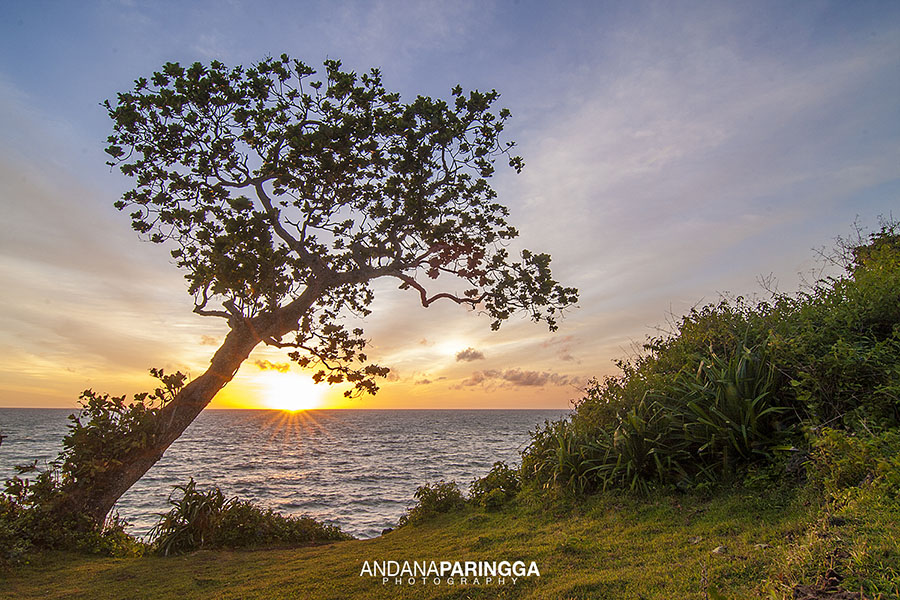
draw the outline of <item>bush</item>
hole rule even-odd
[[[520,481],[517,471],[507,466],[505,462],[498,461],[493,466],[489,473],[483,477],[475,480],[470,484],[469,498],[472,503],[490,510],[496,510],[511,500],[518,492],[520,488]]]
[[[647,492],[652,485],[693,485],[716,480],[731,473],[736,465],[767,459],[783,444],[782,421],[791,408],[778,404],[782,383],[762,347],[749,347],[741,342],[719,354],[708,352],[686,353],[683,347],[677,351],[690,366],[675,372],[660,372],[652,356],[627,365],[623,377],[592,382],[571,419],[549,423],[532,434],[532,442],[523,454],[523,476],[544,486],[582,493],[613,487]],[[712,322],[707,311],[702,318],[708,324]]]
[[[335,526],[321,523],[309,517],[286,516],[235,498],[227,499],[218,486],[205,491],[198,491],[192,478],[188,484],[174,487],[181,492],[180,497],[170,496],[171,510],[163,515],[151,532],[150,539],[157,553],[164,555],[180,554],[202,548],[236,548],[281,545],[298,546],[318,542],[352,539]]]
[[[464,508],[465,500],[456,482],[441,482],[425,485],[417,488],[414,496],[417,500],[416,505],[409,509],[400,519],[399,526],[403,526],[409,523],[418,523],[443,513],[447,513]]]
[[[676,396],[669,400],[670,412],[682,411],[682,424],[683,438],[693,454],[699,458],[710,457],[712,461],[722,460],[722,472],[728,472],[732,462],[751,462],[755,457],[771,458],[771,449],[779,447],[781,418],[788,414],[791,408],[779,403],[780,381],[775,367],[762,346],[748,347],[741,342],[726,356],[711,355],[702,359],[695,375],[680,377],[675,390]]]
[[[887,222],[880,231],[856,244],[839,244],[845,276],[827,279],[794,296],[774,294],[770,301],[751,303],[740,297],[694,309],[677,322],[671,335],[649,339],[641,355],[618,363],[621,375],[591,382],[569,418],[548,423],[531,433],[531,442],[522,455],[522,483],[578,494],[611,487],[645,491],[657,485],[691,488],[740,475],[744,471],[777,462],[778,452],[804,443],[803,429],[825,425],[855,431],[880,430],[900,427],[900,226]]]
[[[900,431],[896,430],[888,431],[873,435],[856,435],[846,432],[826,428],[822,433],[814,438],[810,459],[807,463],[807,469],[813,482],[821,486],[831,499],[839,499],[847,489],[872,485],[880,487],[896,496],[900,489]]]
[[[23,532],[22,514],[18,505],[5,496],[0,496],[0,567],[6,564],[23,562],[33,547],[30,537]]]
[[[686,441],[682,435],[682,422],[679,414],[648,394],[635,405],[624,408],[619,415],[614,429],[611,433],[605,430],[601,431],[589,445],[594,456],[585,461],[588,468],[586,473],[602,488],[617,487],[646,493],[652,483],[664,483],[685,478],[687,474],[686,465],[691,456]]]
[[[773,345],[779,365],[789,374],[796,397],[814,422],[856,428],[864,424],[886,427],[900,427],[900,235],[897,224],[889,224],[863,242],[844,248],[846,276],[823,280],[812,289],[784,303],[785,309],[781,324],[773,332]]]
[[[31,552],[50,549],[75,551],[112,556],[135,556],[143,553],[144,545],[124,530],[128,524],[114,513],[98,528],[89,519],[76,517],[61,518],[53,511],[53,507],[64,498],[65,493],[60,483],[59,469],[55,468],[40,470],[33,464],[17,467],[18,475],[6,480],[4,490],[0,495],[0,564],[24,562]],[[36,473],[33,479],[22,476]]]
[[[124,531],[126,523],[113,514],[100,524],[78,511],[66,510],[79,489],[89,488],[97,477],[116,464],[130,452],[139,451],[149,443],[156,430],[156,418],[161,408],[175,396],[185,383],[186,376],[181,373],[167,374],[161,369],[150,369],[151,375],[162,383],[155,391],[136,394],[132,402],[126,403],[125,396],[115,397],[86,390],[80,395],[81,412],[69,416],[68,432],[63,439],[63,451],[41,471],[35,463],[17,467],[18,474],[7,480],[0,496],[0,560],[21,561],[28,551],[46,549],[69,550],[120,556],[138,554],[143,551],[143,545]]]
[[[594,458],[597,449],[593,442],[604,433],[603,426],[594,426],[578,418],[548,421],[530,433],[531,441],[522,454],[521,472],[523,482],[537,484],[541,489],[582,493],[591,491],[593,482],[589,476],[590,460]]]

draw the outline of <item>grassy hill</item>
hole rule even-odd
[[[613,599],[736,598],[793,598],[798,585],[820,590],[838,577],[841,589],[866,592],[866,598],[896,598],[900,592],[900,504],[868,483],[846,494],[852,497],[840,509],[819,502],[808,489],[740,488],[703,499],[694,495],[664,494],[642,499],[604,493],[579,504],[560,500],[539,505],[512,505],[495,513],[469,507],[405,527],[373,540],[353,540],[306,548],[239,551],[202,551],[175,557],[106,558],[67,553],[43,554],[30,564],[6,571],[0,578],[0,597],[24,599],[217,598],[225,599],[454,598]],[[541,577],[521,578],[517,583],[468,585],[424,584],[383,585],[380,577],[359,576],[365,560],[521,560],[537,562]],[[820,591],[816,598],[839,598]]]

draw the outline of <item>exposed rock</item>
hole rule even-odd
[[[395,529],[388,527],[390,528],[387,528],[383,529],[381,534],[382,536],[387,534],[393,531]]]

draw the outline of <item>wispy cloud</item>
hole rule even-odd
[[[275,363],[268,360],[261,360],[257,359],[252,362],[258,369],[263,371],[272,370],[282,373],[287,373],[291,367],[290,363]]]
[[[320,24],[329,32],[329,37],[336,36],[353,40],[355,54],[372,66],[391,65],[394,76],[414,67],[427,55],[434,55],[437,48],[442,52],[464,51],[469,41],[489,22],[494,9],[488,4],[466,0],[443,2],[439,0],[406,1],[396,2],[384,0],[344,2],[338,11],[328,11]]]
[[[583,382],[582,378],[557,373],[533,371],[525,371],[518,369],[509,369],[505,370],[487,370],[474,372],[471,376],[460,383],[459,387],[483,386],[498,383],[518,387],[569,386],[580,386]]]

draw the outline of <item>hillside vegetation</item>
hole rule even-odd
[[[646,490],[653,486],[672,486],[685,490],[701,488],[729,478],[750,466],[779,467],[794,457],[800,462],[827,427],[863,438],[900,427],[900,236],[895,225],[886,225],[865,243],[840,246],[845,275],[823,280],[797,295],[776,294],[768,301],[751,303],[740,298],[698,308],[681,318],[673,335],[649,340],[641,356],[620,362],[621,375],[592,383],[570,418],[550,423],[535,432],[522,460],[522,478],[539,486],[583,493],[612,488]]]

